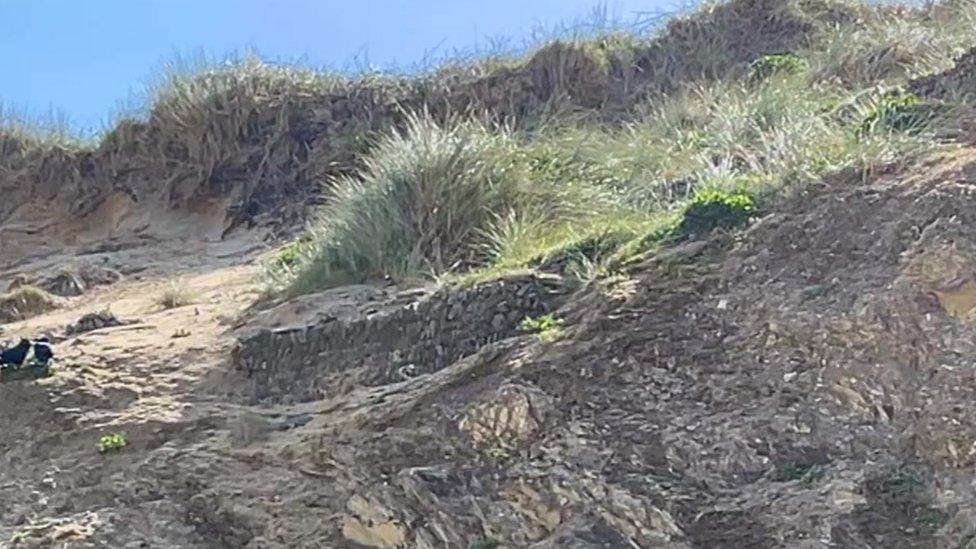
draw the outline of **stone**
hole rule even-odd
[[[75,335],[103,328],[123,326],[132,323],[130,322],[122,321],[117,318],[109,311],[99,311],[84,315],[75,323],[67,327],[66,332],[69,335]]]
[[[491,322],[492,329],[496,332],[500,332],[504,330],[506,325],[506,319],[504,315],[500,313],[494,315]]]

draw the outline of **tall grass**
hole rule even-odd
[[[494,228],[503,218],[528,216],[543,224],[570,223],[610,205],[610,201],[590,185],[556,182],[535,176],[536,158],[510,131],[471,121],[436,122],[426,115],[411,115],[403,131],[394,131],[381,138],[358,174],[339,178],[330,185],[326,203],[312,227],[313,243],[301,249],[295,270],[280,261],[272,271],[278,281],[292,279],[296,292],[350,281],[393,276],[427,274],[435,276],[484,264],[492,259],[490,244]]]
[[[976,0],[947,0],[928,7],[877,7],[849,0],[706,2],[653,36],[620,33],[597,37],[588,32],[570,46],[560,45],[512,60],[494,56],[412,77],[367,71],[354,76],[265,63],[250,57],[222,66],[177,63],[154,90],[147,120],[127,139],[122,123],[105,138],[140,141],[139,162],[216,188],[237,180],[290,192],[316,181],[326,184],[326,203],[313,223],[310,238],[268,269],[274,287],[300,293],[346,282],[392,276],[440,276],[558,265],[593,271],[608,257],[665,230],[699,192],[718,189],[744,191],[762,200],[847,168],[867,173],[932,146],[928,118],[909,130],[871,121],[885,120],[891,87],[951,65],[953,58],[976,44]],[[748,74],[757,54],[788,49],[796,61],[789,70]],[[0,159],[41,143],[25,129],[4,131],[0,121]],[[449,116],[453,110],[495,109],[520,120],[506,127]],[[438,115],[403,115],[400,107],[422,109],[427,106]],[[597,92],[575,104],[565,95],[592,89]],[[598,33],[617,30],[604,12]],[[748,34],[762,27],[762,37]]]
[[[592,272],[623,248],[634,250],[632,242],[645,240],[649,234],[665,234],[686,204],[700,192],[719,190],[743,191],[764,200],[787,188],[798,187],[848,167],[869,173],[884,165],[900,161],[933,146],[923,127],[902,132],[866,123],[886,101],[885,90],[862,92],[835,81],[823,83],[816,74],[800,71],[790,74],[775,74],[760,82],[747,78],[694,86],[647,107],[639,119],[623,126],[555,125],[530,134],[518,134],[469,122],[441,125],[416,116],[405,131],[392,133],[379,143],[361,175],[337,180],[314,233],[315,244],[283,281],[297,292],[388,274],[466,273],[477,278],[510,270],[555,264],[564,270]]]
[[[821,80],[836,80],[852,88],[871,86],[879,83],[900,84],[911,78],[944,70],[952,66],[953,61],[976,44],[976,3],[972,0],[945,0],[928,4],[925,8],[900,6],[895,8],[865,12],[865,18],[860,24],[840,26],[825,34],[821,44],[809,53],[816,77]]]
[[[35,156],[56,149],[72,151],[90,147],[93,143],[76,132],[66,114],[54,111],[50,111],[42,116],[33,115],[25,109],[17,108],[0,103],[0,167],[11,169],[21,168]]]

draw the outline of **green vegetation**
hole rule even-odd
[[[368,71],[354,76],[265,63],[249,57],[219,66],[210,62],[176,65],[161,78],[143,117],[121,120],[96,143],[82,145],[99,154],[127,155],[125,165],[144,163],[194,182],[207,173],[209,186],[243,178],[257,183],[247,192],[262,197],[323,185],[326,195],[306,241],[286,248],[266,266],[271,293],[302,294],[353,281],[419,276],[464,283],[528,269],[552,270],[584,282],[668,242],[668,235],[697,236],[712,227],[734,228],[785,193],[840,171],[864,174],[910,162],[937,144],[929,135],[935,107],[907,93],[890,93],[912,78],[950,67],[954,57],[976,44],[976,3],[952,0],[934,7],[892,8],[845,0],[791,1],[755,4],[734,0],[687,13],[652,35],[621,32],[556,39],[522,55],[456,61],[417,77]],[[30,157],[53,150],[67,162],[78,147],[56,123],[49,132],[8,115],[0,120],[0,164],[15,179],[29,177]],[[769,24],[762,36],[749,37],[758,16]],[[753,203],[736,205],[719,197],[750,197]],[[182,299],[161,299],[162,307],[180,306]]]
[[[32,359],[21,367],[6,366],[0,370],[0,382],[6,382],[41,379],[53,375],[53,368],[52,361],[42,365],[37,363],[36,359]]]
[[[932,534],[939,530],[951,518],[947,514],[937,509],[930,508],[920,511],[916,517],[916,524],[921,528],[924,533]]]
[[[121,433],[111,433],[100,437],[97,444],[99,452],[105,454],[118,452],[127,446],[128,442],[127,434]]]
[[[469,549],[495,549],[501,546],[501,542],[494,540],[488,539],[474,542],[469,545]]]
[[[921,130],[931,115],[931,109],[925,104],[913,93],[896,93],[880,98],[869,106],[859,129],[862,135],[877,131],[892,132],[916,132]]]
[[[793,481],[800,481],[805,485],[810,485],[826,476],[826,468],[822,465],[801,461],[787,461],[777,465],[773,475],[773,480],[780,482]]]
[[[762,56],[753,61],[750,66],[749,76],[752,81],[757,82],[763,81],[775,75],[781,74],[790,75],[795,75],[803,72],[809,69],[809,61],[791,53]]]
[[[701,235],[716,229],[733,229],[746,223],[756,213],[753,198],[744,192],[717,190],[706,190],[696,195],[686,208],[682,219],[676,231],[683,236],[694,235]]]
[[[524,332],[537,334],[542,341],[553,341],[559,338],[562,334],[563,320],[555,317],[552,313],[537,317],[527,317],[520,323],[520,327]]]

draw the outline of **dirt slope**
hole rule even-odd
[[[976,150],[933,159],[916,173],[892,173],[865,185],[838,177],[757,223],[737,240],[684,245],[642,265],[610,293],[587,289],[557,313],[568,321],[564,336],[552,343],[528,335],[498,341],[436,373],[294,406],[248,407],[248,380],[227,363],[234,337],[230,322],[254,299],[255,252],[245,252],[261,235],[196,246],[194,255],[157,244],[100,253],[111,262],[143,262],[152,268],[70,301],[65,309],[3,328],[10,333],[56,332],[85,313],[110,305],[116,315],[139,323],[72,336],[55,345],[63,360],[51,379],[1,385],[0,538],[15,546],[128,547],[465,547],[480,540],[496,540],[510,547],[956,547],[976,537],[972,468],[976,459],[976,381],[972,374],[976,290],[973,186],[976,182]],[[174,275],[182,273],[194,296],[193,304],[162,312],[153,301]],[[94,446],[99,434],[126,431],[131,444],[117,455],[100,455]],[[17,267],[28,272],[46,260]]]
[[[363,95],[252,104],[239,122],[276,138],[239,147],[237,128],[208,126],[200,135],[187,135],[154,119],[94,152],[0,161],[0,192],[22,192],[0,206],[0,292],[18,282],[43,282],[66,269],[106,269],[121,277],[63,298],[55,311],[1,326],[0,339],[52,334],[59,362],[51,378],[0,384],[0,547],[128,547],[549,548],[645,547],[976,548],[976,378],[972,371],[976,347],[976,147],[932,157],[911,171],[835,177],[792,198],[741,233],[682,243],[630,268],[627,279],[597,284],[543,303],[500,280],[490,291],[352,286],[301,298],[253,315],[262,260],[277,235],[303,216],[306,194],[280,199],[311,181],[319,159],[334,159],[336,138],[362,129],[352,120],[356,105],[392,112],[391,98],[374,89]],[[498,78],[473,78],[452,102],[489,102],[496,109],[537,107],[563,91],[594,108],[632,97],[627,78],[572,49],[557,45]],[[676,41],[715,25],[735,31],[717,43],[739,61],[802,43],[815,29],[805,16],[776,12],[776,1],[739,0],[697,22],[675,22],[664,39]],[[260,358],[276,362],[261,379],[265,386],[296,387],[287,365],[320,334],[341,334],[366,331],[361,348],[341,348],[312,362],[315,390],[261,399],[254,374],[235,363],[243,338],[268,336]],[[362,358],[399,367],[413,338],[432,345],[437,361],[393,370],[399,377],[350,374],[343,361],[364,369]],[[534,311],[550,307],[566,324],[552,341],[514,332],[522,300]],[[67,329],[86,314],[109,309],[122,323],[87,331]],[[106,433],[126,433],[129,444],[117,453],[99,454],[97,440]],[[266,198],[265,223],[240,223],[239,210]],[[694,51],[670,64],[648,49],[645,68],[692,67]],[[467,331],[455,321],[447,335],[461,343],[445,352],[445,319],[481,319]],[[163,309],[161,295],[179,287],[187,304]],[[771,42],[756,44],[743,29],[765,28]]]

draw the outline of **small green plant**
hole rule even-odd
[[[929,118],[930,110],[914,93],[899,93],[883,97],[869,108],[858,129],[859,135],[864,136],[876,131],[913,133],[918,131]]]
[[[887,478],[883,482],[883,488],[887,493],[897,495],[906,495],[916,493],[924,489],[926,481],[922,472],[915,468],[907,466],[895,471]]]
[[[756,82],[764,81],[774,75],[781,74],[789,75],[801,73],[809,69],[809,64],[807,60],[792,53],[765,55],[754,60],[750,65],[750,69],[749,76],[751,81]]]
[[[922,530],[929,533],[933,533],[938,530],[947,522],[949,517],[940,510],[931,508],[920,511],[918,514],[915,521]]]
[[[707,190],[697,194],[685,210],[683,217],[677,228],[677,232],[683,236],[704,234],[716,229],[730,229],[738,227],[744,224],[754,215],[755,207],[752,197],[746,193],[737,191],[733,192],[720,190]]]
[[[99,452],[103,454],[117,452],[127,446],[128,442],[127,436],[123,433],[110,433],[99,438],[98,445]]]
[[[558,338],[562,332],[563,321],[551,313],[537,317],[527,317],[522,320],[520,327],[524,332],[538,334],[539,338],[544,341],[552,341]]]
[[[469,549],[494,549],[498,548],[502,544],[498,541],[489,539],[473,542],[469,545]]]
[[[800,481],[805,485],[810,485],[823,478],[826,474],[826,470],[822,465],[801,461],[789,461],[778,464],[773,476],[773,480],[780,482],[795,481]]]
[[[295,242],[288,245],[281,250],[277,256],[276,260],[279,264],[289,268],[297,265],[301,259],[302,249],[302,242]]]
[[[825,284],[817,284],[806,287],[802,291],[802,298],[804,302],[807,301],[814,300],[827,295],[834,289],[835,285],[831,283]]]

